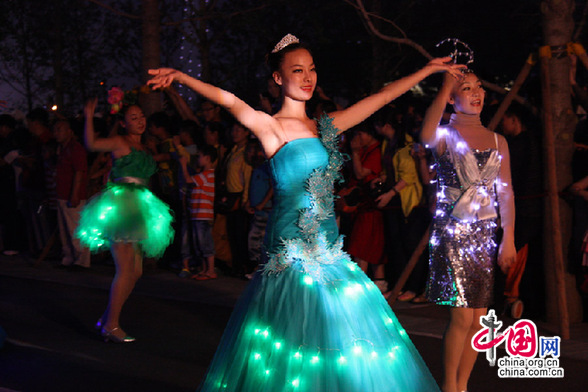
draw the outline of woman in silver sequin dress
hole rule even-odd
[[[450,320],[444,338],[444,381],[442,387],[444,392],[458,392],[467,390],[467,384],[478,353],[471,346],[471,338],[481,327],[479,323],[480,316],[486,315],[488,306],[491,301],[496,259],[503,272],[507,271],[516,254],[514,242],[514,200],[511,184],[508,146],[504,138],[485,128],[480,120],[485,94],[480,81],[474,73],[466,72],[461,80],[457,81],[446,78],[440,91],[428,111],[423,124],[422,139],[435,152],[438,182],[437,205],[430,238],[430,269],[427,290],[427,298],[438,305],[450,305]],[[446,104],[450,102],[455,112],[447,126],[438,126]],[[496,231],[499,221],[504,233],[500,245],[496,243]]]

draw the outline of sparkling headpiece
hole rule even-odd
[[[469,65],[469,64],[474,62],[474,53],[468,45],[468,44],[456,38],[447,38],[436,44],[436,48],[446,43],[449,43],[453,45],[453,49],[450,53],[449,56],[453,59],[453,63],[456,64],[461,56],[466,60],[465,65]]]
[[[271,53],[275,53],[278,52],[286,47],[291,44],[295,43],[299,43],[299,39],[292,34],[288,34],[285,36],[279,41],[271,52]]]

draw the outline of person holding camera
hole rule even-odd
[[[378,208],[383,209],[383,217],[385,225],[386,249],[387,256],[391,262],[391,268],[389,272],[393,281],[398,279],[417,246],[431,219],[423,192],[423,188],[419,175],[417,165],[413,156],[413,149],[420,147],[413,139],[403,124],[403,113],[390,107],[385,107],[376,113],[374,121],[377,133],[384,137],[382,161],[383,170],[381,176],[372,183],[372,187],[381,194],[375,199]],[[403,301],[426,302],[424,298],[424,290],[426,282],[428,261],[428,255],[424,251],[409,278],[404,288],[404,292],[400,293],[398,300]]]
[[[356,128],[355,133],[351,141],[350,146],[352,151],[353,181],[361,191],[359,204],[353,220],[353,225],[349,240],[348,252],[364,272],[368,273],[368,266],[371,266],[372,279],[383,294],[389,290],[385,277],[385,265],[387,261],[384,251],[385,246],[383,212],[376,207],[370,184],[381,175],[382,170],[381,149],[381,144],[373,127],[364,122]]]

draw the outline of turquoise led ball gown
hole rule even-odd
[[[342,249],[342,240],[338,235],[333,206],[333,182],[340,179],[339,169],[344,160],[337,147],[338,135],[329,117],[323,116],[319,122],[321,138],[306,138],[293,140],[284,145],[269,161],[274,185],[274,204],[265,239],[266,262],[255,276],[236,306],[205,378],[199,391],[230,391],[275,392],[281,391],[334,392],[439,391],[437,385],[425,364],[379,290]]]
[[[82,244],[90,249],[93,253],[109,249],[112,242],[137,242],[146,256],[151,257],[160,257],[173,239],[174,232],[172,226],[173,216],[169,206],[156,197],[147,187],[148,180],[157,170],[156,164],[152,157],[145,151],[131,149],[131,153],[115,160],[110,175],[110,181],[102,191],[89,200],[80,215],[80,220],[76,233]]]

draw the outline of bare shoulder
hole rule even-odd
[[[305,137],[317,137],[318,133],[317,125],[315,120],[309,119],[301,119],[289,117],[276,116],[275,118],[279,124],[283,137],[288,140],[292,140]]]

